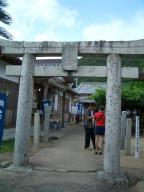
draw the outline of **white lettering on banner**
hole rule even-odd
[[[0,106],[3,107],[4,107],[4,101],[2,100],[0,100]]]

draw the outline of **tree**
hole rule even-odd
[[[90,98],[95,100],[97,105],[97,106],[104,105],[105,105],[106,101],[106,90],[104,88],[100,88],[99,90],[98,88],[94,94],[90,96]]]
[[[123,86],[122,91],[122,103],[123,107],[124,105],[131,106],[136,108],[140,108],[144,107],[144,82],[142,81],[135,81],[130,83],[130,82]]]
[[[5,10],[5,8],[6,8],[8,4],[7,4],[6,0],[0,0],[0,21],[5,24],[8,25],[10,25],[12,23],[12,19],[9,15]],[[1,26],[0,27],[0,36],[1,36],[7,39],[12,39],[12,35],[6,30]]]
[[[123,83],[122,88],[122,106],[124,107],[126,106],[132,108],[140,108],[144,107],[144,82],[142,81],[134,81],[130,83]],[[95,100],[98,106],[101,105],[105,105],[106,101],[106,90],[104,89],[99,89],[90,97]]]

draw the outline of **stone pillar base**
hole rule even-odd
[[[28,174],[32,172],[32,168],[29,166],[14,166],[13,164],[8,167],[4,169],[3,170],[15,172],[19,172]]]
[[[105,181],[112,184],[116,184],[121,185],[126,187],[129,186],[129,182],[127,176],[122,173],[121,173],[117,175],[112,174],[104,172],[105,171],[100,171],[96,172],[96,179],[101,181]]]

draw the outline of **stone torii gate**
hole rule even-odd
[[[138,68],[125,67],[121,68],[121,55],[137,55],[144,54],[144,40],[130,41],[99,41],[77,42],[23,42],[0,40],[1,54],[6,55],[23,56],[22,66],[7,66],[6,73],[8,75],[20,76],[20,81],[16,128],[13,166],[18,167],[24,165],[28,160],[28,145],[32,106],[33,86],[33,77],[57,77],[55,76],[63,77],[67,76],[76,77],[107,77],[106,111],[106,125],[105,142],[104,157],[103,170],[97,173],[97,178],[102,179],[108,179],[112,178],[114,179],[121,178],[120,167],[120,129],[121,107],[121,77],[126,78],[138,78],[139,76]],[[78,56],[86,56],[107,55],[107,66],[77,66],[77,60]],[[37,56],[62,56],[62,66],[34,66],[35,60]]]

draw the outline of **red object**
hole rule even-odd
[[[96,126],[105,126],[105,114],[102,112],[100,111],[94,114],[94,118],[96,123]]]

